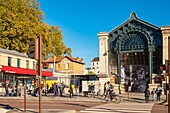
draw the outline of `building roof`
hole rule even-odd
[[[139,22],[140,23],[146,24],[145,25],[157,30],[161,29],[160,28],[147,22],[142,20],[138,18],[137,17],[135,13],[136,12],[132,12],[129,19],[120,25],[109,32],[110,35],[114,32],[118,30],[119,29],[124,26],[131,21],[135,21],[134,20]]]
[[[11,50],[0,48],[0,52],[4,53],[18,56],[23,57],[27,57],[27,58],[29,57],[25,54],[12,50]]]
[[[99,61],[99,57],[94,57],[91,62],[94,62]]]
[[[74,58],[70,56],[61,56],[63,57],[59,57],[55,59],[55,63],[61,62],[64,58],[66,58],[72,61],[72,62],[81,63],[79,64],[84,64],[82,61],[77,58]],[[54,63],[54,58],[51,58],[51,59],[44,61],[47,63]]]

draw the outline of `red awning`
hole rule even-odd
[[[36,74],[36,70],[25,68],[20,68],[8,66],[2,66],[1,71],[3,71],[7,73],[13,73],[27,75],[31,75],[35,76]],[[53,73],[48,71],[42,71],[42,76],[49,76],[47,77],[52,76],[53,76]]]

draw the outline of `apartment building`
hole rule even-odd
[[[23,81],[23,78],[26,78],[27,80],[27,82],[34,84],[34,80],[33,80],[36,76],[36,62],[38,62],[34,59],[28,58],[29,57],[25,54],[24,54],[14,51],[1,48],[0,49],[0,87],[4,87],[6,85],[12,85],[10,84],[18,85],[20,82],[22,85]],[[53,75],[52,72],[42,71],[42,76],[46,77],[47,76],[51,76]]]

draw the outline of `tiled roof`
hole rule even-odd
[[[0,48],[0,52],[13,55],[24,57],[28,57],[28,56],[22,53],[12,50],[11,50]]]
[[[99,61],[99,57],[94,57],[92,61],[91,62]]]
[[[61,61],[62,59],[67,58],[73,62],[78,62],[76,63],[85,64],[76,58],[74,58],[70,56],[61,56],[63,57],[59,57],[55,59],[56,64],[57,63]],[[44,61],[47,63],[53,63],[54,62],[54,58],[51,58],[51,59]]]

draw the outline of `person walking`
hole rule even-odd
[[[7,84],[5,88],[6,94],[6,96],[9,96],[9,88]]]
[[[90,88],[91,86],[91,97],[94,97],[95,99],[95,86],[92,82]]]
[[[144,90],[145,96],[145,103],[148,103],[149,101],[150,91],[148,87],[147,87],[145,91]]]
[[[63,90],[63,86],[62,83],[60,83],[59,88],[60,97],[62,97]]]
[[[161,89],[160,85],[158,85],[155,92],[156,92],[157,96],[157,101],[160,101],[160,97],[162,93],[162,87]]]
[[[151,92],[152,101],[155,101],[155,88],[153,88]]]
[[[47,82],[46,89],[47,90],[46,93],[48,93],[49,89],[49,84]]]
[[[77,83],[75,90],[76,90],[77,98],[79,98],[79,85]]]
[[[106,93],[106,81],[104,84],[104,91],[103,95],[107,94]]]
[[[71,99],[73,96],[73,89],[71,84],[70,83],[69,92],[70,94],[69,95]]]

